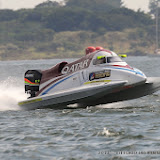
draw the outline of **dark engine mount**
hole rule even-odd
[[[37,70],[30,70],[26,71],[24,78],[25,84],[25,93],[30,94],[30,97],[29,98],[35,97],[37,92],[39,91],[39,87],[41,80],[42,75],[41,71]]]

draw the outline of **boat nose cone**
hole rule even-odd
[[[134,68],[134,70],[136,74],[136,78],[138,82],[145,82],[147,79],[146,75],[141,71],[137,69]]]
[[[147,77],[145,76],[141,77],[140,76],[140,81],[142,81],[146,82],[147,81]]]

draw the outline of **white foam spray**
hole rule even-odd
[[[109,137],[107,136],[114,136],[119,134],[120,133],[115,133],[110,131],[106,128],[104,126],[103,131],[99,132],[98,131],[98,135]]]
[[[18,105],[18,101],[19,101],[23,100],[27,98],[27,95],[25,95],[24,90],[24,86],[23,82],[14,77],[8,77],[6,80],[2,81],[0,81],[0,111],[13,110],[18,110],[20,109]]]
[[[124,102],[117,102],[100,105],[95,106],[98,108],[116,108],[114,109],[121,108],[125,108],[131,105],[129,102],[131,101],[124,101],[126,102],[122,101]]]

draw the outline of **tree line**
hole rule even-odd
[[[30,28],[35,27],[31,25],[36,22],[41,29],[50,29],[54,32],[71,31],[76,31],[81,30],[98,32],[105,31],[120,31],[127,28],[144,27],[148,25],[152,25],[153,23],[151,16],[140,11],[135,12],[135,11],[128,9],[122,6],[121,0],[107,0],[109,1],[103,0],[67,0],[66,5],[62,5],[57,2],[48,1],[38,5],[33,9],[22,9],[17,11],[9,10],[0,10],[0,23],[8,22],[12,24],[14,23],[20,25],[22,27],[18,29],[23,32],[23,31],[28,29],[28,25],[26,29],[22,24],[30,24]]]
[[[7,44],[17,52],[21,52],[29,48],[31,52],[36,52],[45,51],[43,52],[52,51],[59,52],[62,48],[71,50],[75,50],[79,49],[77,45],[72,42],[61,42],[56,38],[59,33],[63,38],[63,32],[77,32],[81,31],[83,33],[80,34],[81,38],[79,41],[83,41],[83,39],[96,38],[110,32],[122,32],[127,29],[141,28],[141,32],[137,32],[143,36],[142,32],[143,33],[148,34],[147,37],[150,37],[154,35],[154,20],[149,13],[147,14],[140,10],[136,11],[130,10],[132,9],[125,8],[121,0],[65,0],[61,3],[54,1],[49,1],[49,0],[36,6],[35,8],[31,9],[9,10],[10,9],[0,10],[0,47],[5,48],[3,45]],[[8,53],[8,48],[6,53],[6,49],[3,54],[5,57]],[[90,33],[93,35],[90,37]],[[132,39],[133,37],[136,35],[132,35]],[[0,57],[2,54],[0,51]]]

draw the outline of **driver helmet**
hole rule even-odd
[[[95,51],[96,51],[96,48],[92,46],[90,46],[85,49],[86,55]]]
[[[96,50],[100,50],[105,49],[103,47],[99,46],[98,47],[97,45]]]

